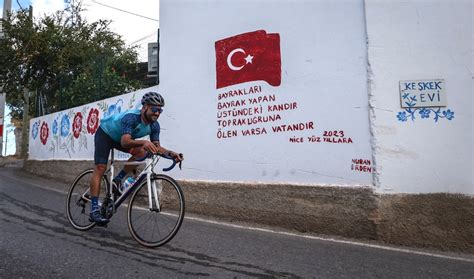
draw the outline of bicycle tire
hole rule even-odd
[[[151,181],[157,185],[158,189],[161,189],[161,193],[158,193],[161,210],[149,210],[148,189],[146,179],[142,182],[133,193],[130,199],[127,211],[127,218],[129,230],[133,238],[140,244],[146,247],[152,248],[162,246],[171,240],[177,233],[184,219],[185,207],[184,195],[178,183],[172,178],[166,175],[159,174],[152,177]],[[154,237],[157,231],[156,240]],[[143,227],[144,232],[140,231]],[[153,228],[149,227],[154,224]],[[151,230],[151,234],[147,233]]]
[[[89,191],[90,185],[90,179],[93,173],[93,169],[89,169],[84,171],[76,177],[70,187],[67,195],[66,206],[66,213],[68,220],[73,227],[78,230],[85,231],[91,229],[97,224],[89,220],[90,208],[90,200],[88,200],[87,192]],[[108,178],[104,175],[101,180],[100,191],[99,197],[105,197],[105,193],[109,186]],[[104,184],[107,187],[103,187]]]

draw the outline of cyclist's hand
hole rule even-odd
[[[144,145],[143,146],[144,149],[149,152],[153,154],[159,153],[158,152],[158,147],[157,149],[156,145],[149,141],[146,141]]]
[[[182,153],[179,154],[175,152],[171,151],[169,151],[169,156],[173,158],[176,162],[180,162],[184,160],[184,157]]]

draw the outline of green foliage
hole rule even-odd
[[[109,26],[110,22],[101,20],[93,23],[89,23],[82,19],[80,14],[81,10],[80,4],[52,15],[36,19],[29,16],[28,11],[23,10],[15,12],[2,22],[4,35],[0,42],[0,83],[6,96],[7,103],[12,110],[12,118],[22,119],[22,109],[25,101],[23,91],[27,90],[34,93],[30,100],[30,107],[34,110],[35,96],[40,94],[46,96],[48,112],[54,112],[142,88],[141,82],[128,78],[136,75],[138,62],[136,49],[132,47],[127,47],[120,36],[110,31]]]

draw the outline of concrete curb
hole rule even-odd
[[[0,167],[23,167],[24,160],[23,159],[19,159],[11,156],[6,156],[8,157],[0,157]]]

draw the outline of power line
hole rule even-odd
[[[154,32],[139,39],[131,43],[130,44],[130,45],[134,45],[137,44],[142,41],[149,38],[150,37],[154,36],[157,32],[156,30],[155,32]]]
[[[159,22],[159,20],[155,19],[145,16],[131,12],[121,9],[111,6],[98,2],[94,0],[92,0],[92,2],[109,8],[116,10],[133,15],[147,19],[154,21]]]
[[[23,10],[23,8],[19,2],[20,1],[16,0],[17,3],[21,10]]]

